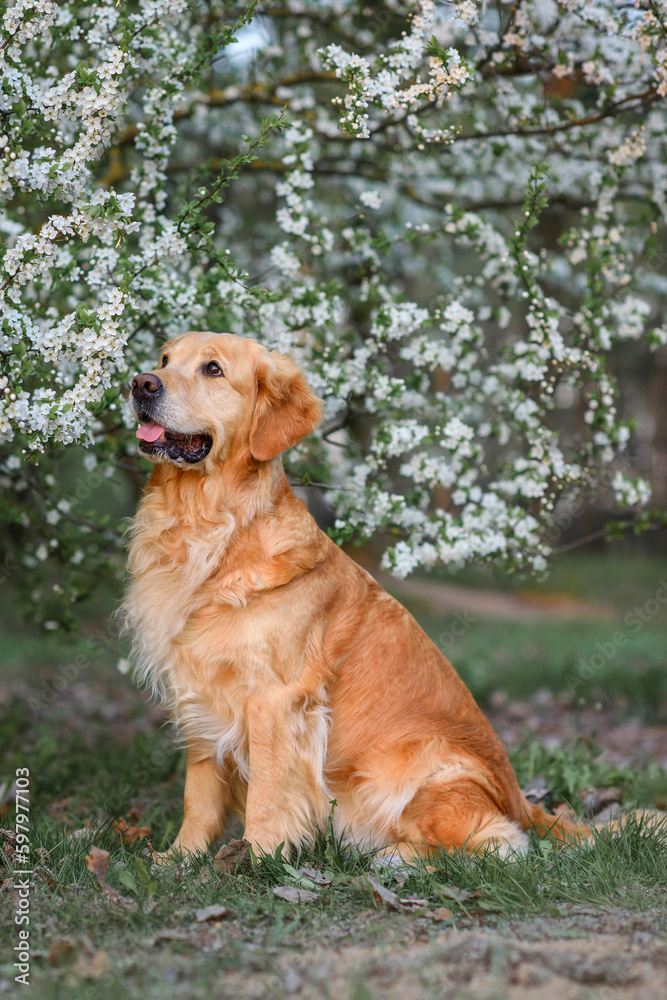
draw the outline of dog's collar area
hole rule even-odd
[[[175,462],[183,462],[194,464],[203,460],[210,452],[213,442],[212,437],[207,434],[185,434],[174,432],[164,429],[162,436],[154,441],[139,440],[139,452],[147,457],[163,457]]]

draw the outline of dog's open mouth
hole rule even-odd
[[[152,421],[147,421],[137,429],[136,436],[140,442],[140,451],[147,456],[163,456],[173,461],[182,461],[193,464],[203,460],[208,454],[212,446],[212,439],[208,434],[202,433],[187,434],[171,431]]]

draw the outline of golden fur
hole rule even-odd
[[[134,522],[129,562],[132,579],[125,605],[134,634],[137,676],[164,697],[188,744],[183,824],[172,849],[201,850],[221,835],[226,811],[233,810],[245,818],[245,836],[258,851],[306,842],[327,819],[333,798],[336,831],[370,847],[388,845],[405,858],[433,847],[478,849],[497,847],[504,853],[525,849],[529,826],[567,839],[575,832],[523,798],[501,743],[452,666],[404,608],[321,531],[285,480],[280,453],[310,432],[320,420],[320,405],[292,360],[232,334],[188,333],[165,346],[168,363],[152,373],[164,384],[156,420],[175,431],[211,435],[211,452],[194,466],[164,460],[156,464]],[[213,358],[222,368],[225,377],[209,378],[201,367]]]

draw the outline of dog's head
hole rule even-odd
[[[306,383],[302,373],[289,357],[266,349],[255,341],[227,334],[190,332],[164,345],[158,368],[133,378],[130,398],[133,411],[141,424],[137,432],[140,453],[154,462],[172,462],[181,466],[219,461],[238,453],[259,463],[273,458],[299,441],[314,429],[321,417],[321,405]]]

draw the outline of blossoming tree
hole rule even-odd
[[[161,341],[189,328],[234,331],[295,355],[326,404],[322,428],[286,457],[294,481],[323,483],[335,513],[335,538],[382,536],[385,565],[403,576],[417,567],[487,561],[539,572],[547,566],[556,504],[575,503],[604,476],[622,508],[642,508],[651,491],[620,459],[630,440],[622,367],[613,361],[618,341],[634,341],[638,353],[667,343],[660,297],[665,289],[660,246],[667,210],[667,4],[662,0],[523,0],[365,3],[354,0],[280,0],[241,7],[223,0],[17,1],[4,13],[1,58],[0,133],[2,368],[0,383],[3,515],[9,529],[4,571],[39,589],[53,566],[58,607],[40,621],[48,628],[72,624],[68,610],[117,552],[121,534],[94,511],[106,477],[137,473],[132,420],[124,401],[132,373],[154,366]],[[89,486],[85,502],[63,489],[60,473],[66,455],[82,445]]]

